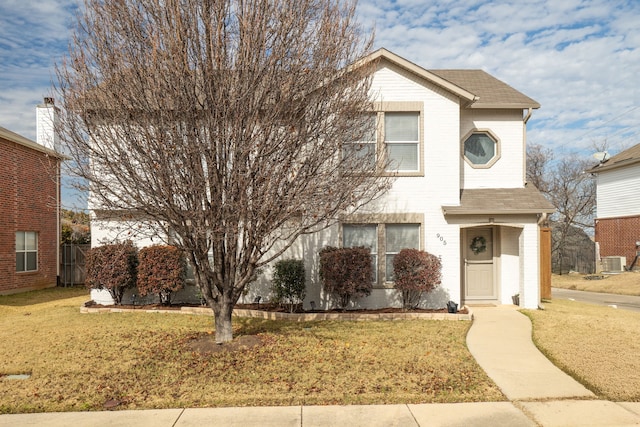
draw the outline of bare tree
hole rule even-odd
[[[567,157],[554,161],[552,151],[537,144],[531,144],[527,150],[527,180],[535,185],[558,210],[550,217],[554,223],[552,239],[552,250],[555,259],[559,260],[559,272],[563,271],[565,256],[565,247],[574,227],[584,230],[588,230],[594,227],[593,221],[596,205],[595,179],[585,171],[593,166],[593,162],[589,158]]]
[[[80,17],[68,58],[57,67],[58,89],[66,113],[59,131],[79,166],[76,172],[90,183],[92,208],[120,214],[122,218],[146,221],[174,236],[173,243],[187,252],[204,299],[214,312],[217,343],[232,340],[231,312],[246,285],[253,279],[256,269],[280,256],[302,234],[314,232],[335,222],[339,213],[353,211],[384,193],[391,179],[372,172],[385,166],[381,159],[373,168],[364,144],[344,144],[366,139],[371,122],[364,112],[372,110],[368,89],[375,64],[357,61],[369,52],[371,40],[354,20],[356,0],[123,0],[119,1],[85,0],[85,13]]]
[[[555,172],[549,190],[548,195],[557,210],[555,220],[558,224],[558,236],[553,236],[553,244],[552,251],[557,252],[560,261],[559,272],[563,272],[564,262],[564,249],[571,232],[572,226],[587,230],[594,227],[593,221],[596,205],[596,194],[595,181],[592,176],[584,171],[593,166],[593,162],[587,159],[564,158],[555,165]]]
[[[526,174],[527,182],[532,184],[545,195],[549,190],[549,181],[553,158],[553,154],[552,150],[541,145],[533,143],[527,146],[527,163]]]

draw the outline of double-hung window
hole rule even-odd
[[[421,223],[381,223],[377,224],[343,224],[342,228],[343,238],[343,247],[368,247],[371,251],[374,283],[378,283],[378,278],[382,278],[379,285],[384,287],[386,283],[395,281],[393,266],[394,257],[404,248],[420,249]]]
[[[385,224],[385,243],[386,281],[391,282],[395,281],[393,262],[396,255],[403,249],[420,249],[420,224]]]
[[[368,247],[371,251],[373,278],[374,282],[377,282],[378,257],[378,252],[377,225],[371,224],[345,224],[343,227],[343,247],[349,248],[352,247]]]
[[[384,112],[384,141],[389,162],[388,170],[403,172],[414,172],[419,171],[420,131],[420,116],[419,112]]]
[[[346,170],[355,172],[360,171],[387,173],[410,176],[423,175],[424,167],[422,158],[424,150],[424,121],[423,104],[419,102],[381,102],[374,104],[375,112],[367,113],[366,120],[361,121],[363,128],[358,128],[357,132],[352,132],[355,136],[349,137],[343,146],[343,158]],[[386,165],[385,170],[379,165]]]
[[[16,231],[16,271],[20,272],[37,271],[38,267],[38,236],[36,232],[30,231]]]
[[[374,171],[376,164],[377,142],[376,122],[377,118],[375,114],[371,113],[366,115],[366,119],[362,123],[363,128],[357,133],[362,136],[350,142],[346,143],[343,147],[343,156],[355,163],[355,169],[360,169],[364,171]]]

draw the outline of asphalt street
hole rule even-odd
[[[618,309],[622,309],[634,311],[640,311],[640,296],[632,296],[604,293],[589,292],[556,288],[552,288],[552,298],[562,299],[608,306]]]

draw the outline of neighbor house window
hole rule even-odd
[[[363,246],[371,249],[372,257],[372,267],[374,271],[374,282],[378,283],[378,277],[382,278],[382,286],[386,282],[394,282],[393,261],[394,257],[404,248],[420,249],[420,233],[421,225],[416,223],[380,223],[378,224],[343,224],[343,247],[354,247]]]
[[[500,153],[499,139],[488,130],[475,130],[468,134],[464,140],[464,158],[472,167],[481,168],[487,168],[493,165],[498,160]]]
[[[387,152],[389,163],[388,170],[401,171],[419,171],[419,166],[420,116],[419,112],[384,112],[384,141]]]
[[[36,271],[38,268],[38,236],[36,232],[30,231],[18,231],[16,234],[16,271],[19,272]]]

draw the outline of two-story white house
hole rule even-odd
[[[538,103],[481,70],[426,70],[384,49],[380,49],[366,58],[377,63],[371,89],[375,110],[371,112],[372,140],[358,143],[370,144],[369,152],[389,156],[396,178],[390,191],[383,197],[356,214],[344,215],[338,224],[315,234],[303,236],[282,257],[304,258],[307,274],[307,295],[304,306],[309,308],[312,300],[317,307],[327,308],[332,306],[331,296],[323,292],[318,273],[319,251],[326,246],[367,246],[371,248],[376,274],[372,295],[357,301],[357,307],[372,308],[401,305],[401,297],[393,287],[392,259],[402,248],[419,248],[441,257],[443,282],[436,290],[424,298],[423,306],[442,308],[450,299],[460,304],[512,304],[512,295],[519,294],[520,306],[536,309],[540,299],[539,276],[539,225],[554,208],[537,190],[525,182],[526,158],[526,124]],[[94,245],[113,237],[111,225],[93,221],[92,238]],[[268,298],[265,293],[269,276],[268,271],[251,292]],[[138,245],[148,244],[147,238]]]

